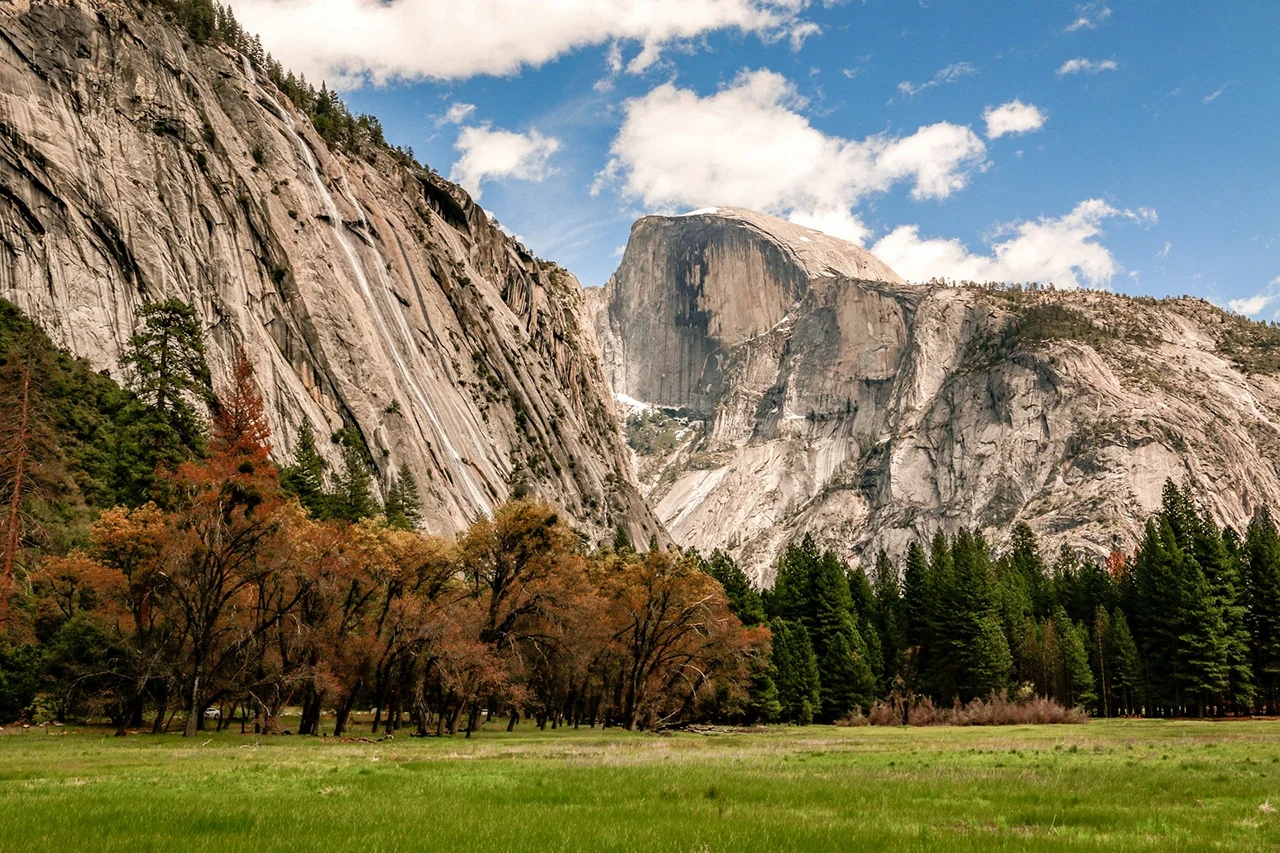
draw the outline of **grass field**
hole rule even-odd
[[[769,850],[1280,850],[1280,761],[1280,722],[1197,722],[1097,721],[1077,726],[899,729],[776,728],[766,733],[660,736],[613,731],[483,731],[471,739],[396,739],[372,745],[295,737],[260,738],[227,733],[186,741],[176,736],[111,738],[95,730],[0,735],[0,850],[189,851],[585,850],[726,851]]]

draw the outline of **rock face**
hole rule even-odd
[[[1062,541],[1100,555],[1133,544],[1166,479],[1190,481],[1221,521],[1242,526],[1260,504],[1280,502],[1280,382],[1272,372],[1280,362],[1280,334],[1195,300],[1140,300],[1103,293],[911,286],[859,248],[760,215],[725,209],[686,217],[648,217],[636,223],[620,268],[596,299],[596,324],[615,393],[628,406],[642,489],[677,542],[707,551],[719,546],[744,561],[758,579],[769,583],[778,551],[805,531],[852,559],[884,547],[899,558],[911,538],[977,525],[998,542],[1022,519],[1055,546]]]
[[[514,485],[562,505],[584,531],[603,538],[621,523],[638,542],[663,533],[638,494],[613,413],[578,282],[564,270],[535,258],[498,228],[461,189],[382,150],[356,159],[329,149],[305,117],[240,55],[224,48],[194,45],[149,6],[106,0],[0,4],[0,293],[39,321],[57,342],[112,373],[142,300],[177,297],[192,303],[204,318],[215,382],[226,376],[237,347],[249,354],[265,392],[278,456],[287,460],[304,419],[323,437],[345,427],[359,431],[383,479],[397,465],[414,471],[422,494],[426,527],[441,532],[454,531],[509,496]],[[337,449],[322,441],[332,462]]]

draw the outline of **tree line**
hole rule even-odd
[[[333,434],[343,462],[331,472],[304,424],[289,463],[278,469],[251,364],[241,356],[226,389],[212,390],[196,312],[179,301],[146,305],[121,361],[127,389],[60,352],[8,303],[0,303],[0,473],[5,547],[0,572],[0,719],[106,717],[120,729],[200,728],[209,707],[251,719],[259,730],[277,730],[285,707],[302,707],[301,732],[317,732],[324,712],[342,734],[356,709],[374,708],[374,727],[448,733],[475,727],[480,716],[639,727],[694,721],[833,723],[877,708],[960,703],[993,696],[1040,697],[1102,716],[1274,713],[1280,696],[1280,535],[1267,508],[1260,509],[1243,535],[1217,525],[1187,489],[1169,484],[1135,551],[1095,560],[1065,547],[1048,560],[1029,527],[1019,523],[999,554],[975,529],[911,543],[898,562],[882,551],[867,569],[850,565],[806,537],[783,552],[772,590],[756,589],[732,557],[634,547],[623,533],[600,546],[584,542],[551,506],[514,501],[451,540],[418,533],[420,506],[412,475],[393,472],[376,487],[366,448],[349,430]]]
[[[251,364],[241,354],[227,387],[212,391],[198,320],[189,305],[169,301],[146,306],[122,361],[132,389],[116,389],[114,414],[78,427],[84,388],[114,384],[64,355],[11,306],[1,306],[0,425],[0,464],[7,501],[22,510],[6,522],[6,572],[0,579],[0,720],[107,718],[120,730],[167,731],[178,719],[188,735],[205,725],[207,709],[219,708],[219,725],[236,709],[260,731],[279,731],[285,707],[301,707],[300,733],[318,733],[322,712],[331,713],[336,736],[349,732],[352,710],[374,707],[373,728],[443,734],[474,729],[481,714],[556,726],[568,722],[650,728],[671,720],[722,717],[745,698],[751,673],[766,666],[768,631],[746,628],[731,612],[721,586],[688,555],[653,548],[641,555],[622,535],[605,548],[589,548],[555,508],[526,499],[508,503],[451,540],[419,534],[417,490],[408,472],[391,476],[377,502],[363,445],[340,433],[343,465],[330,475],[305,426],[290,464],[279,470],[271,458],[271,436]],[[25,398],[9,388],[34,389]]]
[[[928,544],[911,542],[899,566],[882,550],[869,571],[843,564],[833,553],[820,551],[809,537],[789,547],[780,561],[773,590],[755,591],[732,559],[716,552],[705,565],[724,585],[733,609],[747,625],[768,624],[772,635],[770,666],[756,681],[755,706],[763,719],[834,722],[881,704],[906,709],[923,700],[942,706],[1000,695],[1047,697],[1068,708],[1080,707],[1096,715],[1194,716],[1275,713],[1280,709],[1280,537],[1269,508],[1260,507],[1243,535],[1217,525],[1188,489],[1167,482],[1161,508],[1147,521],[1139,544],[1131,555],[1114,550],[1104,562],[1063,547],[1052,561],[1046,560],[1029,525],[1016,525],[1008,548],[997,555],[980,531],[962,529],[950,538],[939,531]]]

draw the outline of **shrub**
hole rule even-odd
[[[1021,725],[1038,724],[1079,724],[1087,721],[1087,715],[1081,708],[1068,708],[1050,697],[1020,695],[1017,699],[1010,699],[1006,690],[985,699],[977,698],[963,705],[957,701],[950,709],[939,709],[926,697],[918,699],[911,704],[907,712],[908,725],[914,726],[950,725],[959,726]],[[873,706],[865,719],[872,725],[901,725],[904,700],[897,696],[887,702],[881,700]],[[858,723],[841,723],[853,725]]]

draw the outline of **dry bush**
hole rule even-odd
[[[862,709],[860,705],[856,705],[851,713],[844,718],[835,722],[834,725],[841,727],[860,727],[872,724],[867,716],[863,714]]]
[[[1068,708],[1047,697],[1034,696],[1013,700],[1003,691],[986,699],[978,698],[962,706],[958,701],[950,708],[937,708],[928,697],[919,698],[910,705],[907,712],[908,725],[915,726],[949,725],[960,726],[1025,725],[1034,724],[1079,724],[1087,721],[1087,714],[1079,708]],[[891,726],[901,725],[904,700],[895,696],[887,702],[877,702],[865,719],[871,725]]]
[[[868,721],[871,725],[882,726],[902,726],[905,718],[903,713],[904,703],[902,699],[896,696],[887,701],[877,701],[872,707],[868,714]]]

